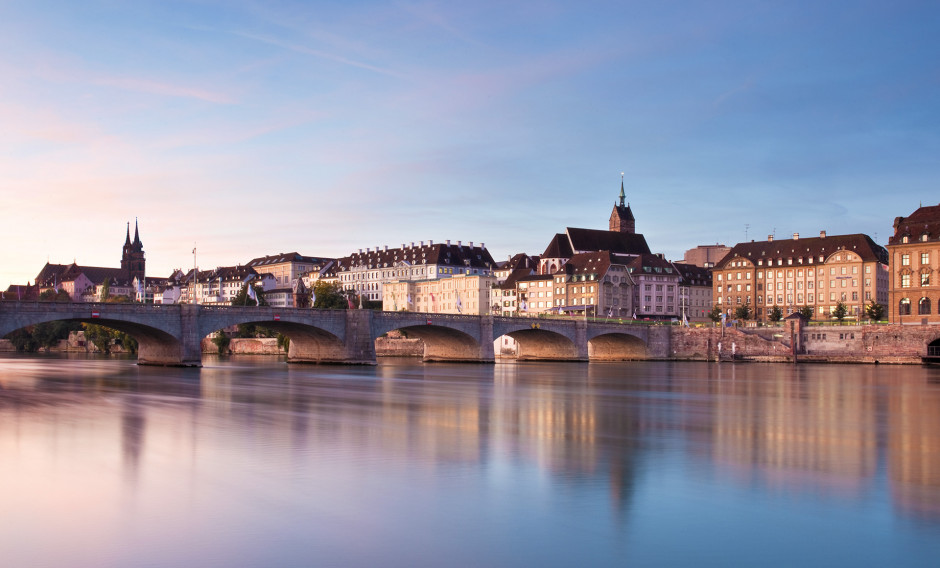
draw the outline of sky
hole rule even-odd
[[[622,180],[637,223],[652,249],[676,260],[694,246],[778,237],[862,232],[886,244],[894,218],[940,202],[940,8],[937,2],[675,1],[360,2],[354,1],[0,1],[0,288],[31,281],[46,262],[119,267],[127,223],[138,222],[150,276],[167,276],[175,268],[201,268],[242,264],[255,257],[293,251],[312,256],[343,256],[362,248],[434,240],[482,241],[498,261],[520,251],[540,255],[554,234],[570,226],[605,229]]]

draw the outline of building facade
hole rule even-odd
[[[887,247],[890,257],[890,288],[888,306],[889,320],[893,323],[940,323],[940,252],[940,205],[919,208],[907,217],[897,217],[894,222],[894,233],[890,239]]]
[[[472,274],[463,273],[450,277],[425,280],[400,280],[383,284],[383,311],[409,311],[445,314],[485,315],[490,313],[492,300],[495,296],[497,281],[494,275]]]
[[[361,250],[347,257],[337,259],[335,265],[335,276],[344,289],[366,300],[384,302],[384,284],[406,280],[419,281],[450,278],[459,275],[492,276],[496,265],[483,243],[476,245],[471,241],[467,246],[460,241],[453,244],[449,240],[444,243],[422,242],[417,246],[413,243],[409,246],[403,245],[399,248],[387,247]]]
[[[887,306],[888,298],[888,252],[864,234],[828,236],[824,230],[819,237],[801,238],[795,233],[792,239],[776,240],[770,235],[767,241],[738,243],[713,269],[713,304],[718,305],[729,318],[733,318],[740,307],[747,306],[753,319],[766,321],[775,305],[785,317],[805,306],[812,308],[814,319],[827,320],[840,302],[848,308],[848,319],[864,319],[866,306],[870,301]]]

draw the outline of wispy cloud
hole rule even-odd
[[[403,75],[398,72],[345,57],[324,51],[311,48],[294,43],[290,43],[259,34],[237,31],[229,31],[228,33],[237,36],[271,45],[295,52],[346,65],[393,77],[400,77]]]
[[[126,77],[114,77],[100,76],[87,79],[90,83],[102,86],[108,86],[152,95],[187,98],[220,104],[231,104],[237,102],[227,95],[195,87],[166,83],[147,79]]]

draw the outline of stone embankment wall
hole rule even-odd
[[[940,325],[824,325],[820,326],[807,326],[795,332],[797,357],[800,362],[920,364],[929,344],[940,338]],[[732,346],[738,359],[765,361],[792,361],[791,332],[787,327],[737,328],[684,328],[672,327],[671,358],[679,360],[716,360],[718,356],[718,344],[721,343],[721,358],[730,361]]]

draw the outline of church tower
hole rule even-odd
[[[121,269],[126,272],[128,279],[131,280],[137,277],[142,280],[145,275],[145,256],[139,236],[137,222],[135,219],[135,235],[132,243],[129,232],[129,223],[128,223],[126,239],[123,249],[121,264]]]
[[[630,208],[629,203],[625,203],[625,194],[623,178],[622,178],[619,199],[619,203],[615,203],[610,217],[609,226],[610,231],[635,234],[635,219]]]

